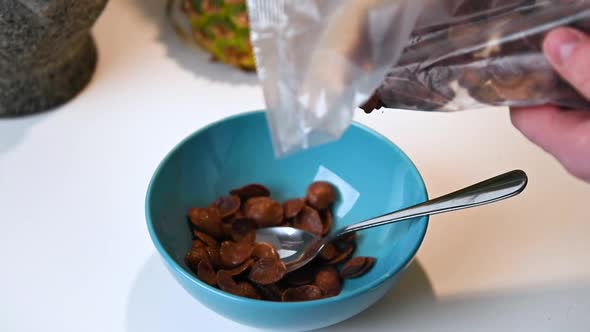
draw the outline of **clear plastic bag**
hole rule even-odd
[[[590,1],[557,1],[505,0],[487,1],[464,0],[460,1],[440,1],[441,8],[426,10],[413,33],[411,41],[398,62],[389,73],[384,82],[369,101],[361,107],[369,112],[382,107],[428,111],[459,111],[492,106],[513,106],[518,107],[551,104],[566,108],[590,110],[590,102],[583,97],[554,71],[542,52],[542,44],[547,33],[557,27],[567,26],[590,32]],[[434,13],[437,17],[428,17]]]
[[[268,110],[267,114],[276,155],[280,157],[317,145],[338,139],[350,125],[355,109],[370,97],[398,58],[408,41],[422,6],[421,0],[247,0],[252,40],[258,75],[263,88]]]
[[[248,0],[251,34],[259,77],[262,83],[268,110],[268,118],[276,153],[280,156],[338,139],[350,125],[354,111],[360,105],[367,111],[383,107],[430,111],[456,111],[488,106],[529,106],[550,103],[565,107],[590,109],[590,104],[552,70],[541,51],[542,42],[547,32],[561,26],[571,26],[590,32],[590,0],[275,0]]]

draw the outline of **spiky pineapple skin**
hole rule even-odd
[[[182,9],[189,19],[191,24],[193,37],[198,44],[212,55],[213,59],[247,71],[251,71],[255,70],[255,62],[252,47],[250,40],[250,31],[246,4],[246,0],[183,0],[183,4]]]

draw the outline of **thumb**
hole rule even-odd
[[[584,96],[590,100],[590,37],[576,30],[568,28],[559,28],[548,34],[545,40],[543,47],[545,53],[549,61],[563,78],[571,84]]]

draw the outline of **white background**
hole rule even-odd
[[[264,104],[256,78],[213,63],[180,43],[164,20],[164,0],[112,0],[94,28],[100,54],[99,66],[91,84],[73,101],[55,111],[23,119],[0,120],[0,300],[0,331],[126,331],[131,332],[253,330],[233,323],[209,311],[185,293],[165,271],[148,236],[144,216],[144,198],[149,179],[162,157],[185,136],[212,122],[238,112],[263,108]],[[475,330],[590,331],[590,185],[574,180],[549,156],[529,143],[512,127],[505,109],[497,109],[448,114],[438,114],[387,110],[368,115],[359,112],[355,119],[387,135],[413,158],[425,178],[432,197],[517,167],[527,171],[531,180],[526,193],[512,200],[471,210],[433,217],[417,262],[399,286],[381,302],[359,316],[325,331],[471,331]]]

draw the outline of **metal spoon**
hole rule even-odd
[[[256,233],[256,242],[266,242],[272,244],[278,251],[281,258],[286,265],[288,272],[301,268],[315,258],[324,246],[334,240],[349,233],[393,223],[413,218],[469,208],[491,203],[516,196],[524,190],[528,181],[526,173],[520,170],[516,170],[495,177],[438,198],[394,212],[339,229],[326,237],[322,238],[302,230],[289,227],[275,227],[259,229]]]

